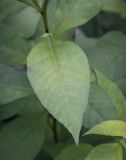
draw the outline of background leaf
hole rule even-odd
[[[40,18],[40,14],[34,9],[28,6],[24,8],[15,14],[10,15],[4,19],[4,23],[7,25],[9,25],[13,27],[19,32],[23,33],[25,36],[25,37],[29,38],[27,37],[32,37],[34,34],[37,28],[37,26],[39,22]]]
[[[125,83],[126,85],[125,72],[126,61],[125,60],[126,56],[125,47],[126,39],[125,35],[120,32],[116,31],[113,31],[106,34],[96,42],[97,43],[93,46],[89,44],[85,46],[85,41],[83,37],[82,41],[84,42],[78,43],[82,49],[86,51],[85,52],[88,58],[90,67],[95,68],[111,80],[115,82],[118,86],[117,85],[118,90],[122,90],[124,94],[123,99],[123,103],[124,101],[124,97],[126,94],[126,88]],[[114,105],[113,105],[111,97],[109,97],[108,93],[98,86],[96,82],[92,82],[91,87],[89,102],[89,105],[84,115],[84,120],[83,125],[88,128],[90,128],[99,123],[105,120],[120,119],[124,118],[125,120],[125,114],[124,109],[125,111],[125,105],[121,105],[117,107],[117,111]],[[123,111],[123,116],[119,116],[119,110],[123,110],[122,113]]]
[[[92,148],[92,146],[88,144],[79,144],[79,146],[72,145],[66,148],[60,153],[59,154],[55,159],[56,160],[69,160],[67,159],[72,160],[76,160],[76,159],[80,160],[84,160],[85,158],[91,150]]]
[[[108,94],[101,88],[96,84],[92,84],[90,90],[89,103],[87,108],[84,114],[83,126],[87,128],[90,128],[103,121],[108,120],[118,119],[119,117],[118,118],[118,113],[116,109],[112,104],[111,100]]]
[[[3,123],[5,124],[1,126],[0,133],[0,141],[2,145],[0,145],[0,159],[3,160],[30,160],[34,158],[38,153],[43,143],[45,135],[45,129],[46,123],[45,119],[46,117],[43,112],[38,112],[38,111],[33,113],[32,111],[23,111],[25,112],[21,114],[16,118],[7,123]],[[28,107],[26,106],[25,106],[26,108]]]
[[[126,120],[125,116],[126,110],[126,101],[124,96],[122,92],[116,84],[103,75],[103,74],[96,70],[94,70],[96,74],[98,85],[105,90],[111,99],[113,106],[115,107],[119,118],[123,120]]]
[[[19,11],[21,11],[19,10],[25,7],[25,5],[21,4],[16,0],[8,0],[10,1],[6,0],[2,0],[0,4],[0,21],[4,20],[4,18],[5,18],[9,15],[13,14]]]
[[[32,95],[22,98],[19,99],[10,103],[3,105],[0,106],[0,121],[7,120],[14,117],[15,116],[16,116],[21,113],[23,109],[27,106],[28,109],[29,107],[32,111],[32,108],[34,113],[34,111],[33,107],[36,107],[36,109],[39,108],[40,110],[40,112],[43,108],[39,101],[36,97],[35,95]],[[26,108],[25,111],[26,113]]]
[[[23,97],[25,97],[31,94],[32,94],[32,90],[27,78],[25,74],[13,68],[3,64],[0,64],[0,92],[1,90],[0,95],[0,105],[5,104],[6,104],[13,101]]]
[[[101,0],[94,0],[96,1],[90,0],[70,0],[72,1],[64,0],[52,0],[54,1],[49,1],[48,10],[49,27],[50,31],[51,32],[56,36],[58,36],[64,32],[70,29],[83,24],[87,22],[89,20],[99,12],[101,8]]]
[[[103,0],[104,5],[103,6],[103,10],[105,11],[117,13],[124,17],[126,17],[126,4],[125,0]]]
[[[111,144],[103,144],[96,147],[91,151],[85,160],[102,160],[100,159],[105,160],[118,160],[116,159],[121,160],[123,160],[122,146],[118,143],[115,143]]]
[[[116,136],[126,138],[126,123],[122,121],[116,120],[112,120],[108,121],[105,121],[99,124],[98,124],[91,129],[87,132],[86,133],[85,135],[94,134],[101,135],[112,136]]]
[[[0,37],[1,35],[0,44],[0,62],[6,64],[15,65],[19,65],[26,64],[27,55],[31,48],[31,46],[29,42],[23,37],[23,35],[18,32],[14,30],[14,28],[9,27],[6,25],[0,25]]]
[[[117,31],[113,31],[106,34],[96,43],[95,47],[92,48],[87,54],[89,61],[90,66],[93,68],[95,68],[101,72],[110,79],[115,81],[116,80],[124,78],[126,73],[125,71],[126,61],[125,62],[126,54],[125,50],[126,48],[125,44],[126,42],[126,36],[122,33]]]

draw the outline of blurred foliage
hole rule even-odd
[[[39,41],[44,31],[41,15],[33,8],[24,3],[22,3],[16,0],[1,0],[0,5],[0,143],[0,160],[50,160],[54,159],[57,160],[74,160],[72,159],[82,160],[82,155],[84,160],[92,160],[92,157],[97,160],[99,156],[103,156],[107,151],[111,156],[106,159],[116,160],[117,156],[121,160],[126,159],[126,155],[122,156],[122,149],[119,143],[112,143],[118,140],[108,135],[98,136],[92,136],[90,135],[83,137],[82,134],[99,123],[108,120],[122,120],[118,111],[123,109],[123,115],[125,119],[126,107],[125,99],[126,95],[126,37],[126,0],[101,0],[103,4],[101,11],[94,17],[85,24],[70,30],[59,38],[67,40],[69,39],[77,43],[87,55],[93,79],[92,79],[88,106],[84,115],[83,125],[80,137],[81,145],[77,148],[72,144],[74,143],[73,139],[64,126],[57,122],[54,117],[47,112],[34,94],[26,74],[27,68],[26,63],[28,54],[34,44]],[[97,74],[92,71],[92,68],[96,68],[99,72],[103,74],[102,84]],[[117,149],[116,157],[112,155],[115,148]],[[123,147],[124,145],[124,153],[126,153],[125,148],[126,144],[124,140]],[[40,0],[39,3],[42,4],[44,0]],[[98,155],[93,156],[97,151]],[[114,93],[117,97],[113,97]],[[89,152],[88,158],[84,157],[86,157]],[[100,149],[100,144],[102,144]]]

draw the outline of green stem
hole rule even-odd
[[[47,8],[49,0],[45,0],[43,4],[41,15],[42,15],[44,24],[45,32],[45,33],[49,33],[48,23],[47,16]]]
[[[42,9],[41,8],[38,2],[39,1],[36,1],[32,0],[32,3],[37,7],[35,8],[39,11],[37,12],[41,12]]]
[[[57,123],[56,119],[53,119],[53,130],[54,142],[57,143],[58,143],[58,139],[57,128]]]

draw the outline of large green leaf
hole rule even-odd
[[[50,31],[56,36],[58,36],[64,32],[74,27],[81,25],[85,23],[93,17],[100,11],[101,7],[101,0],[69,0],[52,0],[54,1],[49,1],[48,10],[49,25]]]
[[[60,122],[68,129],[75,139],[76,143],[78,143],[79,135],[82,123],[83,117],[84,112],[87,106],[90,83],[90,73],[87,59],[85,55],[81,49],[72,42],[65,42],[59,41],[53,38],[48,34],[47,37],[43,38],[32,50],[29,55],[27,64],[28,66],[28,76],[32,86],[36,94],[41,102],[50,113]]]
[[[40,112],[34,112],[34,113],[29,111],[28,113],[21,114],[16,118],[12,120],[9,122],[5,123],[1,126],[0,133],[0,159],[3,160],[30,160],[34,159],[36,155],[37,155],[41,148],[44,140],[45,134],[45,117],[44,113]],[[26,108],[28,107],[26,106],[25,106]],[[36,107],[38,106],[33,106]]]
[[[8,103],[23,97],[25,97],[31,94],[32,92],[32,90],[29,83],[27,78],[25,74],[20,72],[17,70],[11,67],[7,66],[3,64],[0,64],[0,105]]]
[[[96,147],[91,151],[85,160],[123,160],[123,153],[122,146],[118,143],[114,143],[112,144],[103,144]]]
[[[88,131],[85,135],[94,134],[98,135],[113,136],[121,137],[126,138],[126,123],[122,121],[118,120],[108,120],[110,121],[105,121],[99,124],[98,124]]]
[[[6,25],[0,25],[0,62],[6,64],[17,65],[22,64],[26,64],[27,55],[31,47],[27,40],[25,40],[23,36],[17,32],[15,32],[14,28],[9,27]]]
[[[65,149],[60,153],[59,154],[55,159],[56,160],[69,160],[67,159],[72,160],[84,160],[85,158],[91,150],[92,148],[92,146],[88,144],[81,144],[78,146],[72,145],[68,147]]]
[[[112,104],[116,109],[118,117],[119,118],[123,120],[126,120],[125,113],[126,115],[126,100],[122,92],[118,86],[113,82],[110,80],[105,76],[97,70],[95,68],[94,72],[95,71],[97,79],[98,85],[105,90],[111,99],[112,103]]]

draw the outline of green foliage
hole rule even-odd
[[[110,121],[105,121],[99,124],[98,124],[87,132],[85,135],[94,134],[104,135],[109,136],[116,136],[126,138],[126,123],[122,121],[116,120],[108,120]]]
[[[74,138],[77,144],[78,143],[78,139],[82,123],[83,118],[83,114],[85,110],[87,105],[88,95],[90,84],[90,73],[87,59],[82,50],[72,42],[64,42],[56,40],[49,35],[43,39],[33,48],[28,57],[27,66],[28,64],[28,76],[31,83],[34,91],[39,98],[41,102],[50,113],[70,131]]]
[[[94,70],[97,78],[98,84],[101,88],[107,92],[112,102],[112,105],[115,107],[118,114],[118,117],[123,120],[126,120],[125,117],[126,119],[125,115],[126,111],[126,102],[125,98],[123,94],[117,85],[113,82],[106,78],[106,77],[96,70]]]
[[[115,160],[119,159],[117,160],[122,160],[123,158],[122,146],[118,143],[115,143],[111,144],[103,144],[96,147],[91,151],[85,160],[101,160],[102,157],[102,160]]]
[[[79,1],[73,0],[69,1],[65,0],[60,1],[58,0],[54,0],[49,2],[48,11],[48,17],[50,21],[49,22],[49,28],[52,33],[57,37],[64,32],[74,27],[81,25],[85,23],[89,20],[99,12],[101,8],[101,0],[77,0]]]
[[[85,157],[86,159],[86,157],[91,150],[92,148],[92,146],[87,144],[81,144],[78,146],[72,145],[70,146],[65,149],[60,153],[59,154],[55,159],[56,160],[65,160],[69,159],[70,160],[74,160],[78,159],[79,160],[83,160]]]
[[[124,0],[103,0],[104,5],[103,10],[111,12],[114,12],[119,14],[124,17],[126,17],[126,1]]]
[[[126,160],[126,155],[126,74],[125,70],[126,64],[126,1],[124,0],[8,0],[2,0],[0,3],[0,143],[0,160],[94,160]],[[113,31],[117,29],[120,31]]]
[[[6,25],[0,25],[0,38],[1,36],[0,43],[0,63],[2,63],[12,65],[17,65],[26,64],[27,56],[27,55],[30,50],[31,46],[28,41],[24,38],[22,34],[14,31],[13,28],[10,27],[10,28]]]
[[[90,128],[103,121],[111,119],[117,119],[118,115],[117,117],[118,112],[117,114],[115,107],[112,104],[111,100],[106,92],[102,91],[104,90],[102,89],[96,84],[92,84],[90,89],[90,93],[89,102],[88,106],[84,115],[83,126],[87,128]]]
[[[0,105],[8,103],[23,97],[25,97],[31,94],[32,92],[32,90],[28,82],[26,75],[17,70],[12,67],[6,66],[8,65],[0,64],[0,91],[1,89],[0,96]]]
[[[2,145],[0,145],[0,159],[5,160],[9,159],[16,160],[30,160],[35,157],[38,152],[40,149],[42,144],[43,144],[45,132],[45,117],[44,113],[38,112],[34,113],[34,115],[31,111],[28,113],[24,113],[19,115],[16,119],[4,124],[4,126],[2,126],[0,133],[0,140]],[[7,154],[6,152],[7,150]]]

